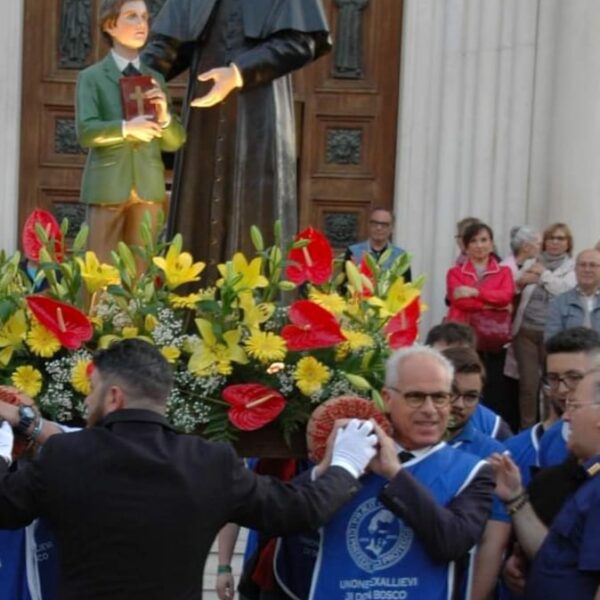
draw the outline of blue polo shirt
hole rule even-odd
[[[469,419],[459,434],[448,442],[449,445],[469,453],[483,459],[487,459],[492,453],[501,453],[506,450],[505,446],[501,443],[478,430],[472,420],[473,419]],[[511,520],[503,504],[495,494],[493,497],[492,510],[489,519],[505,522],[510,522]]]
[[[560,419],[550,427],[544,434],[540,441],[539,454],[539,463],[540,467],[548,467],[562,463],[568,457],[568,451],[566,443],[568,437],[569,425],[562,419]]]
[[[504,441],[505,447],[510,451],[512,459],[520,469],[523,487],[527,487],[532,478],[531,467],[540,467],[539,458],[539,451],[542,437],[544,433],[542,422],[535,425]]]
[[[567,501],[553,522],[546,538],[532,562],[527,583],[525,597],[529,600],[562,600],[569,597],[578,600],[593,600],[600,583],[600,472],[589,477]],[[584,468],[589,469],[592,465],[600,464],[600,454],[584,463]]]

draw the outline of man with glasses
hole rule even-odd
[[[522,485],[519,469],[507,455],[494,455],[490,460],[497,474],[497,494],[504,500],[509,511],[512,515],[517,537],[526,556],[532,560],[525,590],[525,597],[529,600],[551,600],[571,597],[580,600],[599,600],[600,594],[600,352],[588,354],[588,364],[578,385],[568,395],[565,405],[564,419],[570,426],[568,448],[580,461],[580,484],[575,492],[570,495],[549,528],[540,519],[529,502],[527,494]]]
[[[393,244],[390,240],[394,219],[393,215],[389,210],[382,208],[376,208],[371,211],[369,218],[369,239],[352,245],[347,248],[345,255],[344,260],[351,260],[359,265],[366,253],[370,254],[377,262],[389,249],[389,254],[386,259],[381,265],[382,269],[387,269],[391,268],[396,259],[406,252],[400,247]],[[411,271],[410,268],[403,274],[405,281],[411,281]]]
[[[394,439],[383,439],[377,458],[370,463],[372,474],[363,478],[361,491],[352,501],[336,513],[322,530],[318,558],[313,576],[310,597],[315,599],[358,597],[358,593],[368,593],[365,598],[410,598],[445,599],[450,597],[455,584],[453,562],[465,556],[481,537],[490,511],[494,483],[489,465],[472,455],[453,448],[442,441],[448,422],[452,397],[453,367],[439,352],[427,347],[415,346],[394,352],[386,364],[386,380],[382,393],[394,430]]]
[[[455,371],[450,416],[448,426],[448,444],[483,459],[487,459],[491,454],[504,452],[505,448],[501,443],[478,430],[473,420],[473,416],[479,403],[485,380],[485,369],[476,351],[465,347],[446,348],[442,353],[452,364]],[[464,597],[476,599],[488,598],[495,588],[502,564],[504,554],[508,545],[511,529],[510,518],[500,500],[494,495],[491,513],[475,555],[474,565],[469,567],[463,581],[463,591]],[[472,580],[472,590],[468,590],[468,580]],[[466,577],[471,570],[473,577]]]
[[[551,302],[548,319],[545,328],[545,338],[547,339],[560,331],[577,326],[584,326],[600,332],[600,251],[595,249],[587,249],[578,254],[575,265],[575,272],[577,283],[576,287],[555,297]]]

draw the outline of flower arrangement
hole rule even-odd
[[[85,251],[87,229],[84,225],[69,248],[63,243],[69,224],[65,221],[59,226],[50,214],[36,210],[26,225],[23,238],[25,260],[18,252],[9,257],[0,251],[0,383],[12,385],[33,398],[47,417],[62,421],[76,421],[82,417],[83,400],[89,391],[89,367],[93,351],[121,338],[140,337],[156,345],[174,368],[175,385],[168,403],[168,416],[176,427],[187,432],[202,429],[204,435],[216,439],[235,440],[240,430],[256,430],[276,420],[285,439],[305,424],[314,407],[332,397],[348,394],[368,397],[380,408],[385,360],[393,348],[412,344],[417,337],[422,279],[407,284],[402,277],[411,260],[405,253],[387,270],[380,267],[389,258],[384,254],[378,262],[368,254],[361,265],[335,258],[326,237],[309,227],[285,247],[276,222],[273,247],[265,247],[261,232],[253,227],[250,233],[256,252],[250,259],[239,252],[218,268],[220,276],[214,287],[201,287],[199,280],[205,266],[183,250],[180,234],[167,242],[153,240],[147,220],[142,226],[143,246],[131,248],[120,242],[109,264],[101,263],[93,252]]]

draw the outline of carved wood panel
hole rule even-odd
[[[303,103],[301,132],[302,146],[299,168],[300,223],[303,228],[310,224],[325,231],[335,247],[341,249],[356,238],[363,239],[367,236],[367,222],[370,209],[376,206],[392,208],[395,169],[402,14],[402,0],[324,0],[335,44],[333,52],[296,76],[295,88]]]

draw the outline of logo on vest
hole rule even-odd
[[[373,573],[391,567],[400,561],[406,554],[410,548],[413,540],[413,531],[404,525],[402,521],[378,502],[376,498],[372,498],[359,505],[350,518],[346,531],[346,542],[348,551],[352,559],[359,568],[368,573]]]

